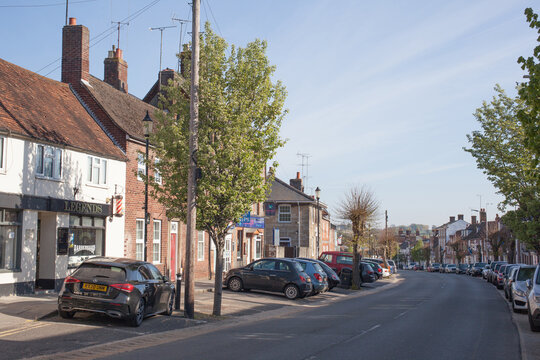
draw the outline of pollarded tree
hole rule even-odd
[[[216,268],[213,315],[221,315],[223,255],[226,234],[251,208],[252,204],[264,201],[268,194],[270,181],[266,181],[263,174],[267,162],[274,157],[277,149],[285,143],[279,136],[280,126],[285,115],[284,104],[286,92],[280,81],[272,82],[275,67],[270,64],[266,54],[267,42],[256,40],[247,44],[245,48],[228,47],[224,39],[215,34],[207,22],[200,43],[200,66],[198,148],[194,154],[189,154],[189,99],[187,95],[190,91],[188,82],[173,84],[166,89],[166,95],[161,98],[160,106],[167,111],[157,114],[157,130],[152,139],[159,162],[153,163],[163,178],[163,186],[151,182],[155,194],[168,209],[169,215],[186,220],[187,192],[189,160],[192,155],[195,159],[202,176],[197,181],[196,203],[197,207],[197,229],[207,231],[216,247]],[[190,70],[186,70],[186,78],[190,78]]]
[[[368,225],[373,223],[376,219],[379,204],[373,193],[365,187],[353,187],[345,194],[345,198],[340,203],[337,210],[338,216],[343,219],[350,222],[352,226],[352,238],[349,242],[353,249],[353,284],[359,289],[361,282],[359,268],[361,246],[366,242],[369,236],[368,231]]]

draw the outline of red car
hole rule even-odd
[[[352,269],[353,261],[353,254],[348,252],[334,251],[325,251],[320,255],[319,260],[324,262],[333,270],[339,275],[340,275],[343,268]]]

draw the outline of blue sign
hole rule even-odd
[[[239,220],[241,221],[235,225],[238,227],[251,228],[263,229],[265,225],[264,221],[264,217],[251,216],[247,217],[245,216]]]

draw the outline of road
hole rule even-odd
[[[140,359],[158,355],[163,359],[340,359],[520,359],[519,338],[507,307],[495,288],[480,279],[460,275],[404,271],[400,274],[406,279],[398,286],[368,296],[356,297],[324,306],[308,309],[276,318],[236,326],[133,351],[126,350],[122,353],[107,358],[113,359]]]

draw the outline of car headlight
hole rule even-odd
[[[525,297],[525,292],[517,289],[515,291],[516,295],[523,297]]]
[[[540,296],[536,295],[535,297],[534,295],[534,299],[537,304],[540,304]]]

